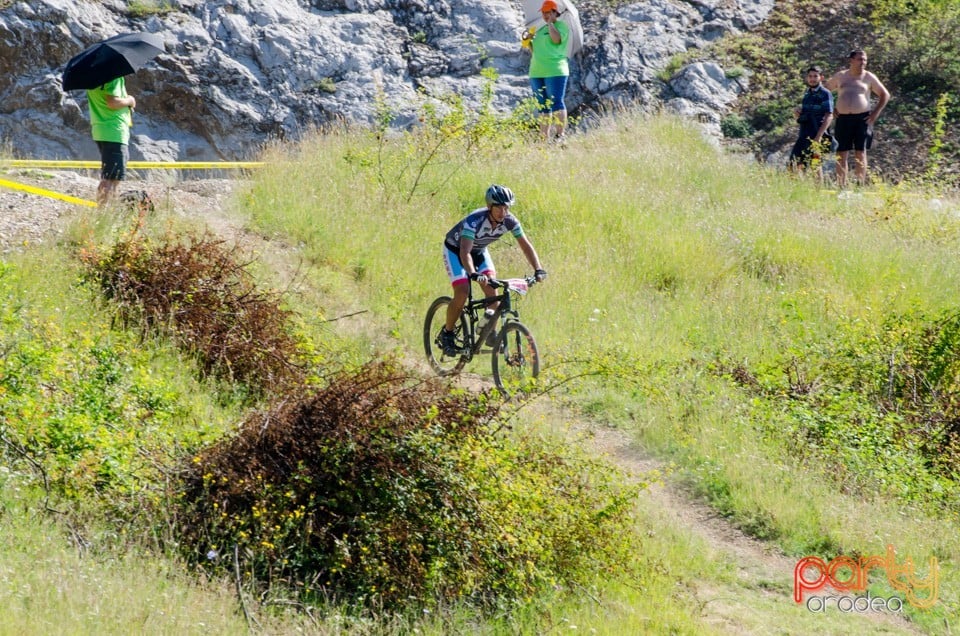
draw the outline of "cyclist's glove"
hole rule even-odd
[[[538,282],[542,282],[547,278],[547,274],[546,270],[540,269],[535,270],[535,278]]]
[[[470,274],[470,279],[482,284],[487,282],[489,280],[487,276],[478,272],[473,272],[475,273]]]

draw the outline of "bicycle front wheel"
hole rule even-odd
[[[539,373],[539,353],[534,337],[528,329],[521,323],[513,321],[507,323],[502,329],[492,355],[492,371],[497,388],[507,397],[520,392],[529,390]]]
[[[427,360],[434,371],[441,376],[456,374],[461,370],[466,362],[466,357],[459,353],[454,356],[446,356],[440,338],[440,332],[444,327],[446,319],[447,308],[452,299],[445,296],[436,299],[431,305],[426,315],[423,332],[423,339]],[[457,349],[461,351],[465,350],[465,338],[468,331],[465,318],[461,315],[456,325],[454,333]]]

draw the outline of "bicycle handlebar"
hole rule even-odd
[[[508,287],[508,283],[510,279],[491,279],[493,278],[487,280],[487,284],[494,289],[498,289],[504,287]],[[526,276],[522,279],[527,283],[528,286],[532,286],[538,283],[538,282],[535,276]]]

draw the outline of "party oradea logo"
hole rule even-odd
[[[919,574],[912,560],[908,557],[901,563],[897,562],[894,546],[889,544],[884,555],[853,557],[841,555],[827,561],[817,556],[807,556],[798,561],[794,570],[794,600],[799,604],[805,602],[809,611],[822,612],[835,608],[842,612],[902,612],[905,602],[918,609],[928,609],[938,601],[939,567],[935,557],[930,557],[926,575]],[[887,581],[897,594],[887,597],[870,595],[867,589],[869,574],[875,571],[883,571]],[[829,589],[837,594],[829,594]]]

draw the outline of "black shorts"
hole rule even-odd
[[[789,164],[809,166],[814,156],[819,157],[818,149],[813,149],[813,139],[816,135],[816,131],[801,131],[800,135],[794,145],[788,160]],[[836,142],[830,134],[826,132],[822,135],[820,147],[829,152],[835,150]]]
[[[838,143],[838,151],[842,152],[852,150],[862,151],[871,148],[872,136],[868,130],[868,126],[866,121],[871,112],[865,112],[856,114],[837,114],[834,133]]]
[[[97,141],[101,156],[101,179],[118,181],[123,180],[128,159],[128,145],[115,142]]]

